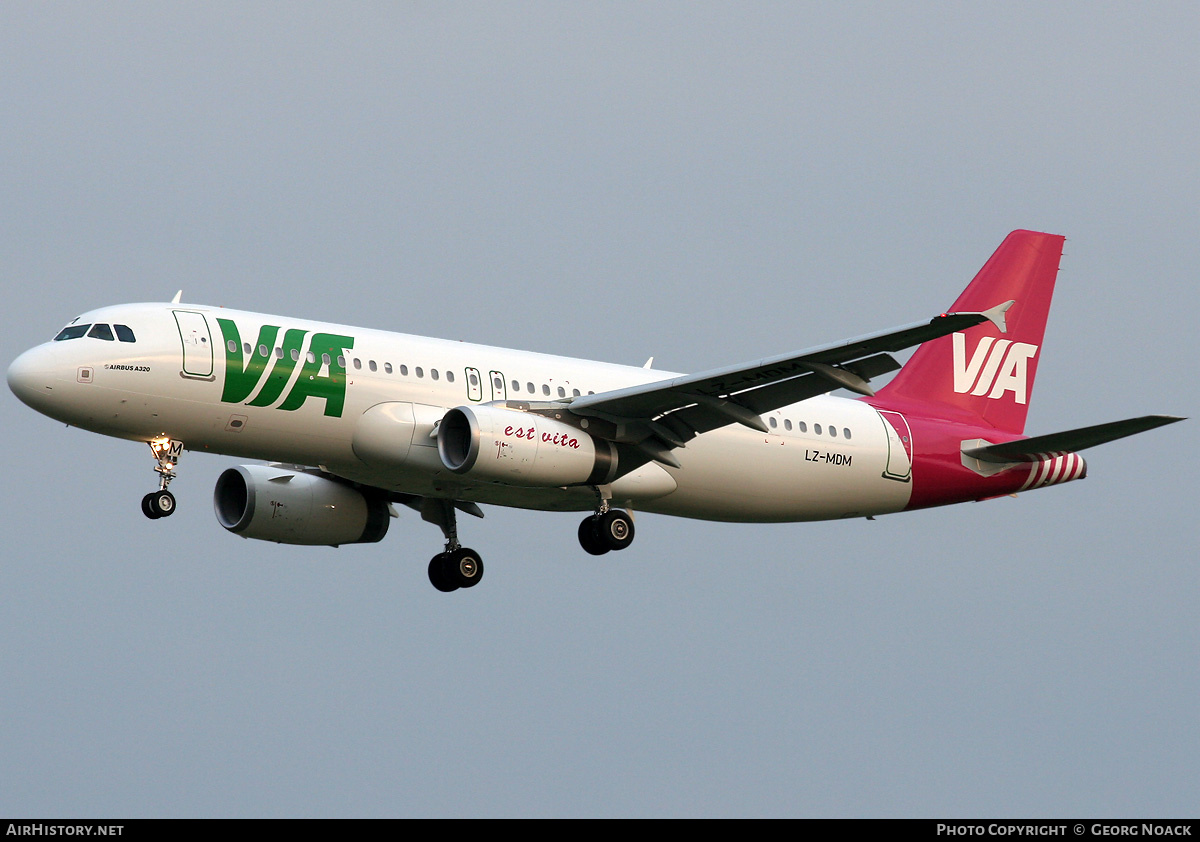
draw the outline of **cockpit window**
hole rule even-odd
[[[123,342],[129,342],[131,343],[136,341],[133,331],[128,326],[120,324],[114,324],[114,329],[118,339]]]
[[[114,337],[111,329],[108,324],[96,323],[88,334],[89,337],[101,339],[107,341],[114,341]]]
[[[89,323],[82,325],[71,325],[65,328],[55,337],[54,341],[61,341],[79,338],[85,335],[91,326]]]

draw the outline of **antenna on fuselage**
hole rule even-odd
[[[182,290],[178,290],[170,303],[176,305],[180,303],[182,294]]]

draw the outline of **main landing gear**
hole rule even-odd
[[[448,549],[444,552],[434,556],[429,563],[428,574],[431,584],[440,592],[451,592],[461,588],[471,588],[479,582],[483,574],[483,562],[475,550],[459,547],[455,549]]]
[[[428,575],[431,583],[438,591],[447,592],[473,587],[481,580],[484,570],[483,562],[479,554],[473,550],[461,547],[457,538],[455,503],[448,500],[427,498],[421,502],[421,514],[423,519],[441,527],[446,541],[445,550],[432,558],[428,567]]]
[[[154,469],[159,475],[159,490],[144,496],[141,503],[142,513],[151,520],[169,516],[176,510],[176,501],[173,494],[166,489],[175,476],[174,472],[183,448],[183,442],[167,438],[160,438],[148,442],[157,463]]]
[[[618,551],[626,548],[632,543],[635,533],[633,519],[628,512],[618,509],[609,509],[607,496],[597,488],[598,501],[597,513],[581,521],[578,531],[578,539],[583,549],[590,554],[598,556],[611,551]]]

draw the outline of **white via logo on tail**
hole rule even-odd
[[[1016,404],[1027,404],[1028,388],[1028,363],[1036,354],[1039,349],[1036,345],[991,337],[982,337],[968,362],[966,351],[966,338],[963,333],[957,332],[952,335],[954,388],[955,393],[999,399],[1007,392],[1012,391]]]

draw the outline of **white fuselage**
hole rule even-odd
[[[145,441],[161,436],[183,441],[187,449],[317,467],[352,481],[407,494],[549,510],[591,510],[596,496],[588,487],[530,488],[476,481],[447,471],[438,453],[435,427],[449,408],[500,401],[550,402],[667,379],[673,373],[354,327],[201,306],[140,304],[102,308],[79,317],[78,324],[121,324],[131,329],[137,341],[127,342],[85,336],[46,343],[27,352],[9,370],[10,385],[28,404],[57,419],[104,434]],[[679,469],[651,462],[612,483],[613,503],[666,514],[726,521],[797,521],[868,515],[902,510],[911,498],[910,463],[890,424],[870,404],[822,395],[765,415],[767,435],[736,424],[702,434],[674,452]],[[394,444],[403,457],[390,460],[379,453],[393,445],[362,420],[382,413],[411,419],[411,440]]]

